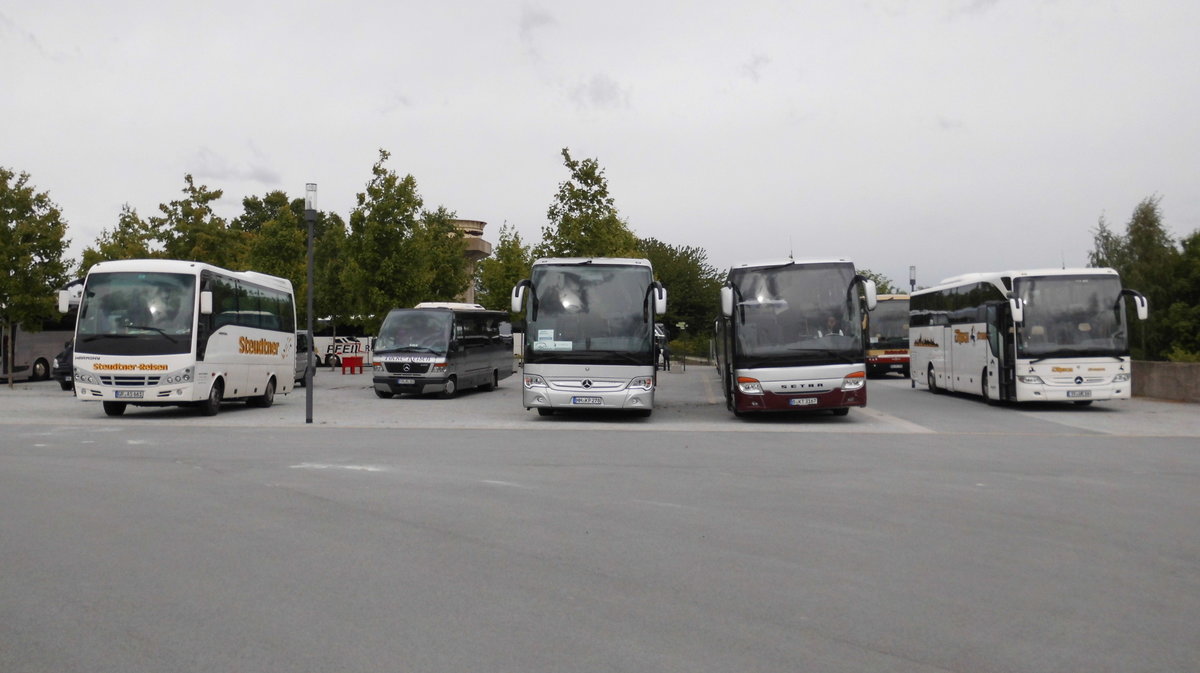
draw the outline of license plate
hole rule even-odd
[[[788,401],[791,406],[806,406],[815,405],[819,402],[817,398],[793,398]]]
[[[904,365],[900,364],[893,364],[889,366],[892,369],[902,369]]]
[[[415,380],[410,378],[402,378],[400,379],[396,379],[396,385],[410,385],[414,384]]]
[[[1091,390],[1070,390],[1066,392],[1068,398],[1086,398],[1091,397]]]
[[[601,397],[585,397],[577,396],[572,398],[572,404],[589,405],[602,405],[603,401]]]
[[[119,390],[115,392],[115,397],[119,399],[142,399],[144,391],[136,390]]]

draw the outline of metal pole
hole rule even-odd
[[[308,365],[305,369],[304,375],[305,405],[305,423],[312,423],[312,373],[314,365],[313,358],[313,350],[317,350],[312,337],[312,297],[313,293],[312,272],[312,224],[317,221],[317,209],[306,208],[304,212],[305,221],[308,225],[308,288],[306,293],[308,301]],[[316,185],[313,185],[313,192],[316,192]]]

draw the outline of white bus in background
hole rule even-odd
[[[988,402],[1003,401],[1020,402],[1035,401],[1074,402],[1083,406],[1097,400],[1129,399],[1132,387],[1125,297],[1131,297],[1139,320],[1146,319],[1148,308],[1144,295],[1124,288],[1117,271],[1105,268],[1077,268],[976,273],[951,278],[934,287],[912,293],[910,301],[910,358],[913,386],[920,382],[932,391],[947,390],[982,395]]]
[[[534,261],[529,278],[518,283],[513,290],[510,307],[514,313],[526,312],[523,353],[522,402],[526,409],[536,408],[542,416],[561,410],[625,410],[648,416],[653,410],[656,377],[654,316],[666,312],[666,290],[655,280],[649,260],[625,258],[545,258]]]
[[[68,284],[58,292],[60,297],[65,294],[68,298],[68,310],[50,319],[41,321],[35,330],[25,325],[16,325],[14,329],[5,330],[0,327],[0,381],[5,382],[11,377],[13,381],[23,380],[40,381],[50,378],[55,358],[72,339],[75,325],[75,312],[82,284],[82,278]],[[46,296],[48,300],[54,297],[54,292],[48,288]],[[14,352],[10,362],[10,344]]]
[[[76,396],[84,402],[99,401],[110,417],[124,413],[128,404],[143,406],[195,405],[205,415],[216,415],[223,400],[242,399],[255,406],[270,407],[276,394],[293,390],[296,345],[294,297],[290,280],[249,271],[236,272],[197,262],[151,259],[101,262],[90,268],[86,279],[75,332],[73,362]],[[67,296],[60,294],[60,310],[67,309]]]
[[[721,292],[721,314],[715,325],[714,342],[727,408],[737,416],[752,413],[826,409],[836,415],[847,415],[850,407],[867,405],[865,359],[864,312],[876,307],[875,282],[857,273],[852,261],[844,259],[804,260],[785,259],[733,265]]]

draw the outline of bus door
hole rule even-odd
[[[986,324],[989,345],[988,364],[988,382],[989,394],[995,399],[1011,399],[1013,389],[1015,369],[1014,364],[1015,350],[1013,338],[1013,327],[1007,303],[996,302],[986,305]]]

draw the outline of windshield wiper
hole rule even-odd
[[[127,329],[147,330],[156,332],[173,343],[177,343],[177,340],[172,337],[168,334],[163,329],[151,326],[137,325],[130,325]]]
[[[115,338],[119,339],[124,338],[134,338],[135,335],[125,334],[96,334],[87,336],[81,339],[82,342],[89,342],[103,338]]]

